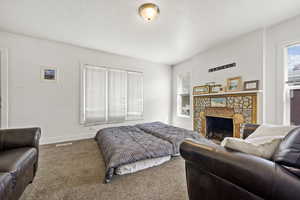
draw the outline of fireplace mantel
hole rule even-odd
[[[228,92],[212,93],[198,95],[194,95],[195,97],[198,96],[224,96],[232,94],[242,94],[240,95],[247,94],[256,94],[264,92],[261,90],[252,90],[250,91],[242,91],[232,92]]]
[[[234,114],[234,110],[229,108],[215,107],[207,107],[203,113],[204,114],[206,115],[204,116],[216,117],[229,118],[233,118]],[[200,115],[201,117],[201,112]]]

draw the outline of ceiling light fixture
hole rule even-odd
[[[147,21],[151,21],[157,17],[157,16],[160,12],[159,8],[158,7],[158,6],[152,3],[148,3],[141,5],[139,8],[139,13],[142,18]]]

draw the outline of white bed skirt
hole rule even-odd
[[[162,157],[150,159],[139,161],[121,166],[116,169],[115,172],[118,175],[122,175],[132,173],[145,169],[156,166],[160,165],[170,160],[171,158],[171,156],[164,156],[166,157]]]

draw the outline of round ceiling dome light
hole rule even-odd
[[[139,8],[139,13],[142,18],[147,21],[151,21],[157,17],[160,11],[157,5],[156,5],[152,3],[148,3],[141,5]]]

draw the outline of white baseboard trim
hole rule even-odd
[[[65,142],[74,141],[78,140],[94,138],[96,134],[97,133],[84,133],[86,134],[82,134],[71,136],[63,136],[51,137],[47,137],[43,138],[43,136],[40,141],[40,145],[51,144]]]

